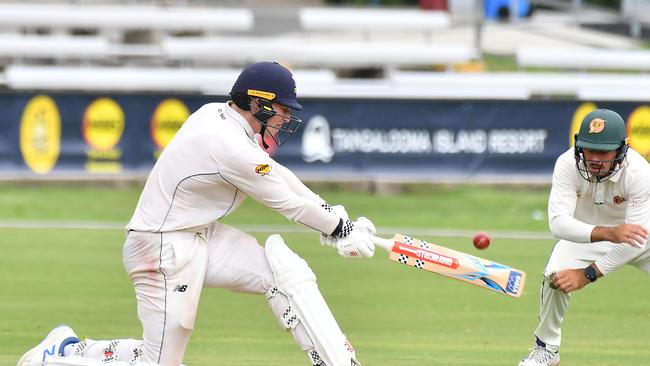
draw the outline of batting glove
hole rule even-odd
[[[371,237],[376,233],[375,225],[368,219],[364,217],[359,217],[353,224],[352,231],[346,236],[342,238],[336,239],[336,245],[339,255],[346,258],[371,257],[374,255],[375,247]]]

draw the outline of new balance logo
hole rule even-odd
[[[176,285],[174,289],[173,288],[173,292],[184,292],[186,291],[188,286],[186,285]]]
[[[43,352],[42,362],[44,362],[47,357],[49,356],[53,356],[55,355],[55,351],[56,345],[52,345],[51,350],[49,349],[45,349]]]

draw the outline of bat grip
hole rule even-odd
[[[394,244],[393,240],[389,239],[386,239],[374,236],[371,236],[371,239],[376,246],[379,246],[386,250],[390,252],[391,251]]]

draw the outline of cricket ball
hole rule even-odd
[[[474,247],[481,250],[487,248],[490,244],[490,237],[487,233],[483,232],[479,232],[474,235],[473,239],[473,243]]]

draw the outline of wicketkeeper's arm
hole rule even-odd
[[[562,155],[556,163],[553,175],[551,192],[549,198],[548,209],[549,227],[554,237],[577,243],[591,243],[591,232],[595,226],[583,222],[578,220],[573,217],[577,203],[577,194],[578,188],[576,184],[581,179],[578,175],[573,162],[566,159],[566,155]]]

